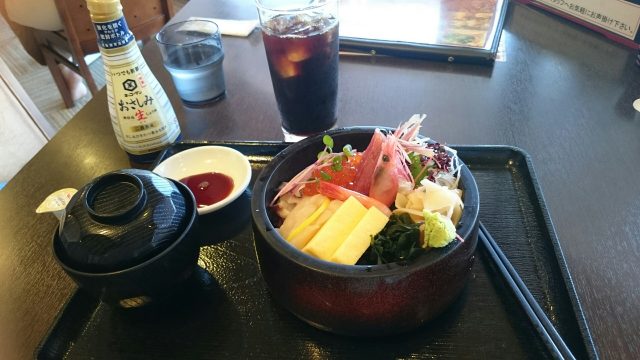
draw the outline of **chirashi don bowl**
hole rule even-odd
[[[262,276],[273,298],[297,317],[318,328],[335,333],[354,336],[379,336],[403,332],[413,329],[433,319],[449,307],[460,295],[468,279],[473,262],[477,241],[479,202],[479,195],[476,183],[469,169],[463,163],[459,175],[459,186],[463,191],[462,200],[465,206],[455,231],[464,241],[456,240],[444,247],[426,252],[414,260],[404,264],[396,263],[377,265],[343,265],[314,258],[293,247],[280,235],[275,226],[278,217],[269,206],[280,185],[290,179],[316,159],[318,152],[324,147],[322,134],[301,141],[290,146],[277,155],[263,170],[253,187],[252,212],[255,248]],[[371,139],[375,127],[355,127],[327,131],[339,148],[348,143],[355,149],[364,150]]]

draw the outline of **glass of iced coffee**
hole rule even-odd
[[[285,141],[295,141],[334,127],[336,120],[336,106],[338,83],[338,0],[256,0],[267,58],[276,99],[280,112]]]

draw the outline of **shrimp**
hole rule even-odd
[[[368,195],[372,182],[374,173],[378,159],[382,150],[382,145],[385,139],[385,137],[380,130],[376,128],[369,144],[363,153],[361,162],[357,170],[355,179],[353,189],[361,194]]]
[[[388,206],[375,199],[355,191],[349,190],[338,185],[323,181],[319,181],[317,188],[319,193],[333,199],[344,201],[352,196],[358,200],[361,204],[367,208],[374,206],[388,217],[392,213]]]
[[[375,168],[372,184],[368,192],[369,196],[389,206],[395,201],[395,197],[397,193],[399,184],[399,174],[397,170],[398,161],[397,140],[394,136],[387,136],[383,144],[382,150]]]

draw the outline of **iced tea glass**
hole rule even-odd
[[[285,141],[297,141],[303,138],[334,127],[336,123],[336,109],[338,82],[338,0],[256,0],[266,54],[272,80],[273,87],[281,117]]]

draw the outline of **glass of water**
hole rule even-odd
[[[216,23],[208,20],[188,20],[167,25],[155,36],[162,54],[165,67],[171,75],[179,95],[184,102],[196,104],[217,100],[223,97],[226,92],[222,64],[224,56],[219,29]]]

